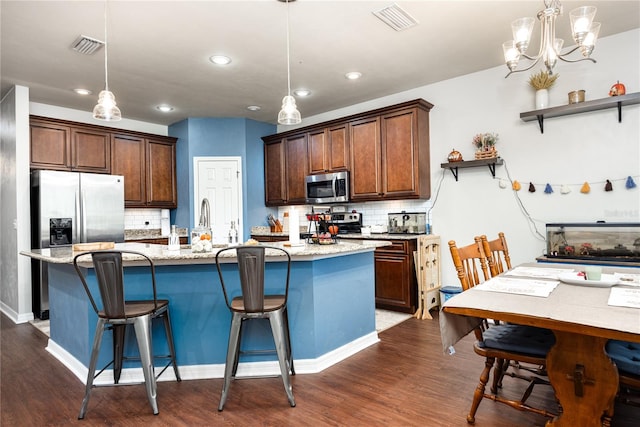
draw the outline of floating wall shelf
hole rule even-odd
[[[541,132],[544,133],[543,123],[545,118],[551,118],[588,112],[612,108],[618,108],[618,122],[622,122],[622,105],[632,105],[640,103],[640,92],[617,96],[613,96],[605,98],[554,107],[526,112],[520,114],[520,119],[526,122],[532,121],[537,119]]]
[[[496,165],[503,165],[503,159],[499,157],[495,158],[474,160],[469,161],[449,162],[445,163],[441,163],[441,168],[447,168],[451,171],[454,176],[456,181],[458,181],[458,168],[465,168],[483,166],[487,165],[493,177],[495,178],[495,169]]]

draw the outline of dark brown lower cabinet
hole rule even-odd
[[[375,291],[376,307],[401,312],[412,313],[416,311],[417,289],[417,281],[415,273],[413,254],[417,246],[416,240],[393,240],[391,246],[382,247],[375,250],[374,256],[375,270]]]
[[[269,243],[270,242],[277,242],[288,241],[290,237],[286,236],[271,236],[255,235],[251,235],[251,238],[259,242]]]

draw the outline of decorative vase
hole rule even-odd
[[[548,108],[549,106],[549,94],[547,89],[540,89],[535,92],[535,103],[536,109],[541,109]]]

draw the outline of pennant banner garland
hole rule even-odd
[[[560,194],[565,195],[571,193],[571,186],[579,186],[581,194],[589,194],[591,191],[591,186],[594,184],[604,184],[603,188],[605,192],[610,192],[614,190],[613,182],[618,181],[624,181],[624,187],[629,190],[636,188],[638,188],[633,176],[629,176],[626,178],[613,180],[607,179],[603,182],[590,183],[585,181],[583,184],[563,184],[559,185],[547,183],[544,186],[544,194],[554,194],[554,186],[559,189]],[[510,182],[513,191],[518,191],[522,189],[522,185],[517,179]],[[536,185],[543,185],[530,182],[528,185],[528,192],[532,193],[536,192]],[[508,180],[500,178],[499,181],[499,187],[503,189],[507,187]],[[634,178],[639,179],[640,175]]]

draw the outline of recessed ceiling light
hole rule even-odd
[[[298,89],[293,91],[296,96],[302,97],[306,97],[310,95],[311,95],[311,91],[307,89]]]
[[[247,107],[248,110],[253,111],[257,111],[261,110],[261,107],[256,105],[251,105]]]
[[[215,64],[220,65],[227,65],[232,62],[231,58],[228,57],[223,55],[215,55],[210,57],[210,61]]]
[[[345,77],[350,80],[354,80],[358,79],[363,75],[359,72],[349,72],[345,74]]]
[[[174,107],[170,106],[171,105],[161,104],[163,105],[159,105],[155,108],[162,112],[166,113],[170,112],[174,110]]]
[[[83,95],[89,95],[93,92],[87,89],[79,88],[74,89],[73,90],[76,94]]]

